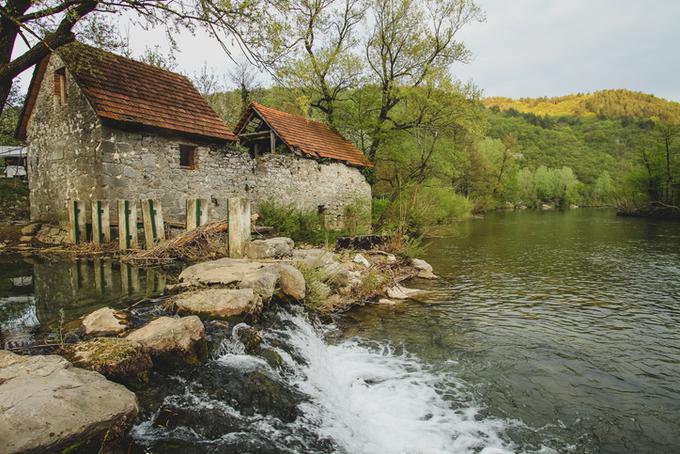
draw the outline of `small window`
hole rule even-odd
[[[55,104],[59,106],[63,106],[66,101],[66,83],[65,68],[61,68],[54,71],[54,94]]]
[[[179,149],[180,151],[180,168],[185,169],[193,170],[197,168],[196,157],[196,147],[188,145],[180,145]]]

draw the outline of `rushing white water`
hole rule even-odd
[[[344,453],[452,453],[481,452],[487,454],[509,452],[513,447],[500,436],[512,422],[480,418],[476,407],[468,404],[463,408],[456,408],[454,403],[443,398],[437,388],[446,381],[449,390],[455,380],[451,377],[441,377],[428,370],[423,363],[412,356],[395,354],[390,348],[371,349],[350,340],[330,346],[319,332],[300,315],[284,314],[289,326],[286,330],[268,334],[270,338],[284,335],[300,361],[283,351],[278,350],[294,374],[292,378],[296,387],[309,396],[312,401],[301,405],[306,417],[316,425],[320,436],[332,439]]]

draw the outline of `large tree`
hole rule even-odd
[[[417,116],[406,122],[396,122],[391,116],[391,112],[404,98],[405,89],[421,87],[431,76],[447,71],[454,62],[465,62],[469,59],[470,53],[463,43],[455,38],[458,33],[466,24],[476,20],[483,20],[483,14],[479,7],[471,0],[372,0],[372,7],[374,27],[366,44],[366,57],[374,79],[379,87],[381,96],[379,109],[371,143],[367,152],[369,159],[374,159],[387,129],[407,129],[419,126],[421,116]]]
[[[2,0],[0,7],[0,114],[9,96],[13,80],[24,71],[32,67],[52,51],[74,40],[77,34],[81,34],[84,39],[98,43],[103,36],[115,36],[115,24],[106,18],[115,15],[128,17],[139,25],[163,29],[171,36],[179,30],[202,28],[219,41],[228,54],[233,43],[258,60],[264,57],[255,51],[278,34],[273,32],[278,26],[277,18],[287,0],[44,0]],[[17,55],[18,48],[26,49]]]
[[[276,67],[277,80],[284,86],[300,90],[309,100],[309,105],[323,113],[327,122],[332,125],[335,121],[336,105],[344,92],[356,86],[363,67],[354,51],[359,43],[359,32],[358,27],[364,18],[367,6],[365,0],[292,0],[287,14],[283,19],[284,26],[281,30],[291,38],[292,46],[290,50]]]

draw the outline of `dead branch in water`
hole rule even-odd
[[[181,234],[171,239],[167,240],[148,250],[132,251],[122,256],[121,260],[139,265],[165,264],[175,261],[186,261],[191,262],[201,260],[223,257],[228,255],[228,222],[223,220],[208,223],[193,230]]]

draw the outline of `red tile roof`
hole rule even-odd
[[[246,125],[252,113],[256,112],[286,144],[291,150],[298,150],[304,154],[316,158],[327,158],[342,161],[350,165],[368,167],[373,166],[360,150],[340,134],[323,123],[300,116],[284,112],[255,103],[251,103],[244,113],[235,129],[238,135]]]
[[[187,77],[80,43],[75,42],[60,48],[56,51],[60,56],[100,118],[127,124],[162,129],[205,138],[235,141],[236,137],[203,98]],[[37,80],[36,91],[40,84]]]

